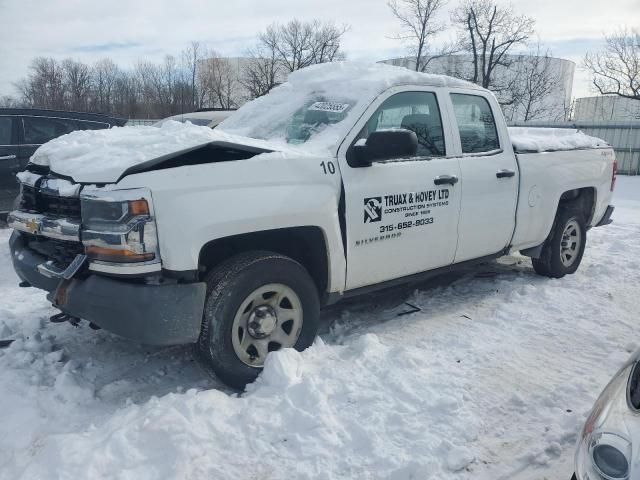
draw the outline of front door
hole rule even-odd
[[[423,91],[417,86],[415,91],[406,91],[387,95],[376,102],[365,116],[357,134],[345,148],[353,148],[354,143],[364,141],[371,132],[388,129],[407,129],[415,132],[419,143],[417,157],[378,161],[367,167],[354,168],[347,163],[348,151],[339,155],[345,193],[347,260],[347,290],[382,282],[451,264],[456,251],[458,218],[461,198],[459,186],[460,170],[457,158],[448,158],[450,130],[448,124],[443,125],[438,96],[434,91]]]

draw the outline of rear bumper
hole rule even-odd
[[[612,223],[613,221],[611,217],[615,208],[615,207],[611,205],[608,205],[606,209],[605,213],[600,221],[596,226],[597,227],[608,225]]]
[[[154,345],[173,345],[197,342],[200,331],[207,285],[203,283],[147,285],[135,283],[93,274],[81,279],[73,278],[69,282],[43,276],[36,268],[47,260],[27,247],[21,233],[13,231],[10,241],[13,266],[19,277],[33,286],[48,291],[47,298],[58,308],[69,315],[87,320],[113,333],[140,343]]]

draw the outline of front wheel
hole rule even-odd
[[[532,259],[533,268],[538,274],[554,278],[560,278],[568,274],[572,274],[578,269],[583,256],[586,243],[586,228],[584,220],[580,214],[568,208],[562,208],[558,213],[550,236],[547,240],[538,259]]]
[[[248,252],[233,257],[214,269],[207,277],[207,293],[201,333],[197,346],[198,357],[225,383],[236,388],[242,388],[258,376],[268,353],[283,348],[294,348],[300,351],[311,345],[317,334],[319,319],[319,300],[316,285],[304,267],[289,257],[269,252]]]

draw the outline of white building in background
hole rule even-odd
[[[577,98],[575,105],[574,121],[628,121],[640,120],[640,100],[635,100],[617,96],[596,96],[592,97]]]
[[[539,57],[538,67],[541,71],[546,66],[548,74],[554,79],[552,93],[544,98],[541,110],[545,111],[534,120],[545,121],[557,121],[566,119],[570,111],[572,96],[572,91],[576,64],[570,60],[547,57]],[[428,65],[425,71],[429,73],[449,75],[460,78],[469,77],[473,67],[473,57],[469,55],[451,55],[433,59]],[[512,79],[521,68],[527,65],[531,65],[535,57],[524,55],[512,55],[507,57],[511,64],[509,68],[497,67],[495,75],[500,76],[506,76],[505,80]],[[383,63],[415,69],[415,59],[409,56],[381,61]],[[507,106],[504,111],[508,121],[515,122],[524,120],[524,114],[521,108],[511,109]]]

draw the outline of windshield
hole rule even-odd
[[[304,145],[306,150],[334,150],[347,133],[353,122],[346,121],[360,104],[359,99],[310,88],[300,88],[296,85],[284,84],[265,96],[246,104],[231,117],[220,124],[217,128],[228,133],[283,144],[289,146]]]
[[[316,101],[304,106],[296,111],[287,125],[285,138],[288,144],[299,144],[304,143],[313,136],[324,130],[327,126],[339,123],[346,118],[346,113],[351,106],[347,103],[341,103],[328,101],[323,97],[318,97]]]
[[[268,141],[276,147],[287,148],[299,148],[314,154],[335,154],[339,146],[360,117],[375,98],[391,84],[388,78],[388,69],[377,66],[353,66],[338,63],[311,67],[291,73],[287,82],[275,88],[268,94],[246,104],[218,126],[217,129],[229,134]]]

